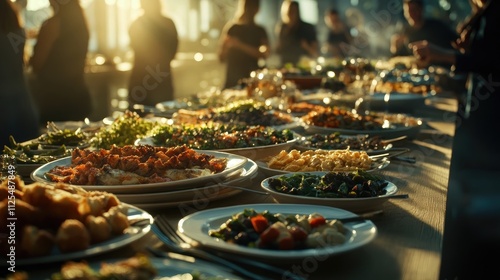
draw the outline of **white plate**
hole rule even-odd
[[[157,276],[150,280],[158,280],[165,279],[162,277],[173,277],[188,273],[188,274],[198,272],[207,277],[215,277],[212,279],[236,279],[240,280],[243,279],[234,274],[228,269],[205,261],[187,257],[182,257],[181,255],[171,254],[171,258],[160,258],[150,257],[149,259],[152,265],[157,271]],[[37,274],[37,279],[51,279],[52,275],[60,271],[53,271],[53,272]],[[88,264],[94,270],[98,271],[103,263],[102,261],[93,261]],[[124,259],[112,259],[104,261],[107,263],[113,263],[126,260]],[[174,278],[180,280],[185,278]],[[30,279],[35,277],[31,275]]]
[[[391,182],[387,181],[388,185],[384,188],[387,194],[375,197],[353,198],[328,198],[312,197],[282,193],[275,190],[269,186],[269,178],[277,178],[283,176],[291,176],[298,173],[294,173],[294,174],[278,175],[264,179],[261,183],[261,187],[272,195],[275,200],[280,203],[288,203],[309,204],[330,206],[339,208],[358,213],[368,211],[374,210],[381,207],[383,203],[387,201],[390,195],[395,194],[398,190],[397,186]],[[307,172],[307,173],[320,176],[324,176],[327,172]]]
[[[304,122],[302,124],[305,131],[310,134],[316,134],[314,133],[325,134],[331,134],[337,132],[341,134],[350,135],[357,135],[378,136],[384,139],[391,139],[400,137],[405,136],[409,139],[413,139],[417,136],[421,129],[423,122],[421,119],[411,117],[407,115],[403,114],[388,114],[388,119],[395,120],[396,126],[382,129],[366,130],[359,130],[324,127],[309,125]],[[375,113],[379,118],[383,119],[385,114],[383,113]],[[407,121],[408,125],[398,124],[397,125],[397,121]]]
[[[379,111],[384,111],[406,113],[413,113],[418,109],[424,107],[428,95],[413,93],[390,92],[388,103],[384,101],[385,93],[377,92],[371,95],[362,96],[363,102],[359,103],[358,108],[362,110]],[[359,95],[349,94],[333,94],[329,99],[329,103],[337,103],[337,104],[349,107],[354,107],[357,101],[360,97]],[[321,103],[325,104],[319,100]]]
[[[269,168],[267,162],[261,161],[256,161],[256,163],[261,171],[267,176],[269,177],[277,175],[283,175],[292,173],[294,172],[277,169]],[[387,158],[383,158],[379,159],[375,160],[377,161],[372,161],[372,168],[364,171],[371,172],[372,172],[386,168],[390,163],[390,160]]]
[[[231,195],[241,192],[241,190],[222,186],[222,185],[215,184],[206,187],[175,191],[137,194],[117,194],[116,196],[122,201],[127,203],[136,205],[142,208],[158,207],[168,205],[177,205],[181,202],[191,202],[192,205],[194,201],[201,199],[213,200]],[[251,178],[255,176],[258,170],[257,164],[253,160],[249,160],[242,169],[242,173],[237,176],[233,179],[223,182],[224,184],[238,186],[244,186],[246,182],[251,182]]]
[[[354,130],[333,128],[321,127],[317,126],[305,125],[304,126],[305,131],[310,134],[318,133],[323,134],[329,134],[333,133],[338,132],[342,134],[352,135],[356,135],[361,134],[371,136],[379,136],[384,139],[388,139],[395,138],[403,136],[407,136],[408,139],[414,139],[420,131],[420,126],[408,126],[392,128],[385,129],[369,130]]]
[[[283,150],[287,151],[291,149],[295,145],[298,140],[298,135],[295,136],[297,137],[284,143],[263,146],[253,147],[240,148],[224,149],[216,150],[214,151],[225,152],[242,156],[252,160],[256,160],[264,158],[278,153]],[[135,145],[140,145],[161,146],[154,143],[153,138],[151,137],[147,137],[136,140]]]
[[[318,213],[329,218],[343,218],[356,216],[354,213],[344,210],[332,207],[302,204],[247,204],[206,210],[200,211],[189,215],[180,220],[178,224],[178,229],[180,233],[190,239],[194,244],[213,249],[232,253],[258,259],[263,259],[276,262],[302,259],[310,257],[314,258],[334,255],[353,250],[369,243],[376,237],[377,229],[375,225],[369,220],[344,224],[347,230],[347,239],[346,243],[339,245],[320,248],[297,250],[288,250],[284,251],[254,248],[250,248],[234,244],[231,244],[219,239],[209,236],[209,230],[216,230],[233,215],[246,209],[251,208],[258,212],[267,210],[272,213],[295,214],[307,214]]]
[[[222,172],[200,177],[166,182],[143,184],[119,185],[81,185],[81,187],[87,190],[91,190],[106,191],[114,193],[142,193],[151,192],[170,191],[188,189],[195,187],[202,187],[215,182],[220,182],[240,171],[240,169],[244,166],[248,159],[242,156],[222,152],[201,150],[197,150],[198,153],[212,155],[216,158],[227,158],[227,164],[226,169]],[[50,162],[36,169],[31,175],[31,177],[34,181],[48,183],[54,183],[45,176],[45,174],[56,166],[67,166],[71,165],[71,157],[68,157]]]
[[[69,253],[62,253],[55,249],[54,250],[51,255],[41,257],[22,259],[16,259],[16,265],[32,265],[57,262],[62,261],[66,261],[74,259],[84,258],[95,255],[111,251],[129,244],[137,240],[145,235],[150,231],[153,218],[150,214],[143,210],[134,206],[125,204],[128,209],[127,214],[129,221],[140,219],[149,220],[149,223],[129,227],[123,235],[117,236],[109,240],[96,244],[92,245],[86,250]]]

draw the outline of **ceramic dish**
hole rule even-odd
[[[269,168],[267,162],[263,161],[256,161],[257,164],[259,168],[263,173],[264,174],[269,177],[277,175],[281,175],[293,173],[291,171],[287,171],[278,169]],[[389,159],[384,157],[373,161],[372,164],[371,169],[366,170],[367,172],[371,172],[383,169],[387,167],[390,163]]]
[[[182,278],[194,274],[199,275],[208,279],[233,279],[242,280],[239,276],[232,273],[229,269],[201,260],[174,254],[170,254],[170,258],[160,258],[150,257],[149,259],[151,264],[156,269],[157,275],[150,280],[172,279],[171,280],[177,279],[180,280],[189,278]],[[58,271],[49,272],[37,274],[37,279],[52,279],[53,274],[60,272]],[[102,261],[90,261],[88,263],[91,268],[98,271],[104,262]],[[113,264],[112,263],[124,261],[126,259],[112,259],[104,261],[106,263]],[[32,274],[30,279],[35,277]]]
[[[197,152],[215,156],[215,158],[227,158],[227,166],[225,170],[219,173],[209,175],[200,177],[166,182],[145,184],[117,185],[82,185],[82,187],[87,190],[103,190],[115,193],[140,193],[166,191],[170,191],[188,189],[195,187],[202,187],[215,182],[222,182],[232,175],[241,173],[241,169],[244,166],[248,159],[242,156],[222,152],[197,150]],[[47,183],[54,183],[45,176],[45,174],[56,166],[67,166],[71,165],[71,156],[50,162],[38,168],[31,174],[31,178],[35,181]]]
[[[397,186],[391,182],[387,181],[387,185],[384,189],[386,190],[386,194],[374,197],[354,198],[330,198],[314,197],[298,195],[287,194],[276,190],[269,185],[269,180],[272,178],[277,178],[283,176],[291,176],[299,173],[291,173],[289,174],[272,176],[265,179],[261,182],[261,187],[267,192],[279,203],[286,203],[309,204],[330,206],[339,208],[358,213],[377,209],[382,207],[383,203],[389,199],[391,195],[395,194],[398,190]],[[321,176],[325,175],[328,172],[309,172],[309,174]]]
[[[365,130],[344,129],[338,128],[333,128],[310,125],[303,123],[304,130],[309,134],[319,133],[320,134],[327,134],[338,133],[348,135],[358,135],[377,136],[383,139],[391,139],[405,136],[409,139],[414,139],[419,133],[424,123],[420,119],[411,117],[403,114],[390,114],[376,113],[377,116],[382,119],[386,118],[390,123],[398,123],[396,125],[381,129]]]
[[[122,201],[127,203],[136,205],[142,208],[148,208],[156,206],[176,205],[182,202],[191,202],[191,205],[195,200],[203,199],[214,200],[220,198],[219,196],[227,197],[227,196],[241,192],[241,190],[236,189],[217,184],[213,184],[205,187],[197,188],[175,191],[159,192],[136,194],[117,194],[117,197]],[[242,169],[242,172],[233,178],[221,183],[226,185],[243,186],[251,180],[256,174],[258,170],[257,164],[253,161],[249,160]]]
[[[334,218],[343,218],[357,216],[353,213],[346,210],[331,207],[314,205],[298,204],[247,204],[241,205],[203,210],[189,215],[180,220],[178,224],[178,231],[190,240],[193,244],[210,249],[232,253],[243,256],[258,259],[264,259],[270,262],[288,262],[292,260],[302,260],[309,258],[325,257],[339,254],[356,249],[371,242],[375,237],[377,233],[377,228],[371,221],[367,220],[345,224],[347,241],[340,245],[298,250],[284,250],[286,251],[252,248],[228,243],[216,238],[210,236],[208,231],[217,229],[233,215],[247,209],[251,208],[258,212],[268,211],[272,213],[293,214],[306,214],[319,213],[325,217]]]

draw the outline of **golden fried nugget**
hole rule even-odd
[[[85,221],[85,225],[89,232],[91,239],[91,243],[96,243],[104,241],[110,239],[112,235],[112,230],[111,226],[105,218],[101,216],[98,216],[88,215]]]
[[[87,249],[90,245],[91,241],[89,232],[83,223],[78,220],[74,219],[67,219],[62,223],[57,232],[56,237],[56,243],[60,251],[65,253],[68,252],[73,252]]]

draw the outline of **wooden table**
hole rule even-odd
[[[389,200],[383,205],[384,215],[372,219],[378,230],[377,236],[371,243],[358,249],[324,259],[311,258],[279,265],[283,268],[311,279],[419,279],[438,279],[441,260],[441,248],[444,224],[448,181],[454,126],[454,114],[457,104],[452,96],[430,98],[430,104],[415,114],[423,117],[427,124],[416,139],[397,144],[411,149],[409,156],[415,156],[418,163],[412,164],[394,161],[385,169],[380,172],[399,187],[399,193],[409,193],[409,199],[399,199]],[[152,215],[165,215],[174,224],[185,214],[211,208],[252,203],[275,203],[271,197],[249,192],[242,192],[227,199],[212,201],[194,200],[194,204],[188,209],[170,208],[149,210]],[[120,249],[89,259],[89,261],[104,260],[111,258],[131,256],[139,251],[145,251],[145,246],[163,248],[161,243],[152,232],[139,241]],[[60,263],[41,267],[31,267],[30,270],[57,270]],[[259,185],[264,175],[259,173],[250,185],[251,188],[260,189]],[[18,269],[28,269],[19,266]]]

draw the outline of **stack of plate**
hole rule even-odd
[[[81,187],[87,190],[96,191],[104,191],[113,193],[123,202],[143,208],[180,207],[183,205],[194,205],[231,196],[243,191],[241,189],[231,188],[230,185],[244,186],[245,182],[250,182],[250,179],[256,175],[258,168],[257,164],[253,161],[243,156],[222,152],[212,151],[198,151],[201,153],[213,155],[216,158],[227,158],[227,165],[224,171],[207,176],[166,182],[145,184],[117,185],[82,185]],[[53,183],[44,175],[53,168],[57,166],[69,166],[71,163],[71,157],[66,157],[46,164],[38,168],[31,174],[31,178],[35,181],[47,183]]]

